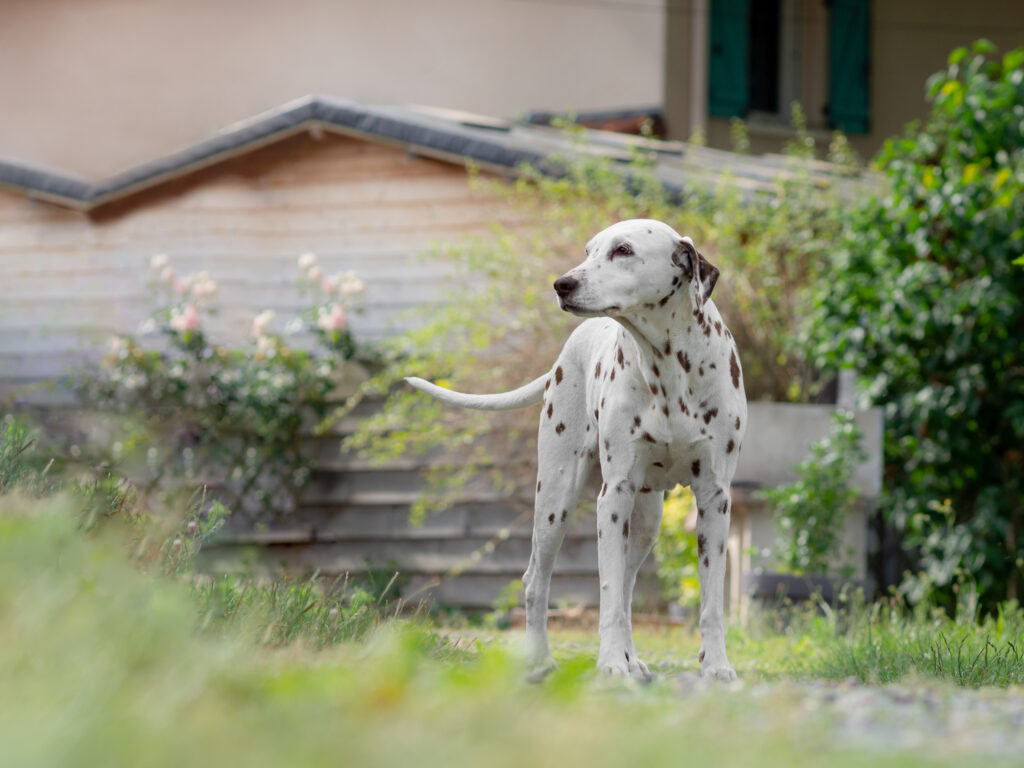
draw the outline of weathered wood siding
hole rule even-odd
[[[71,367],[102,352],[104,341],[113,333],[134,331],[154,306],[146,285],[151,255],[165,252],[178,275],[207,269],[220,286],[220,312],[211,329],[218,339],[243,339],[253,316],[267,307],[278,312],[278,324],[304,306],[296,287],[296,258],[307,250],[317,254],[326,273],[353,269],[366,281],[365,313],[352,317],[352,326],[359,339],[378,340],[403,323],[402,311],[452,295],[459,285],[421,255],[434,243],[456,241],[510,215],[494,197],[471,189],[464,168],[411,156],[399,149],[328,134],[318,139],[302,134],[135,197],[89,216],[0,190],[0,396],[19,384],[68,372]]]

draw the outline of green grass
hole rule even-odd
[[[116,482],[66,484],[67,495],[41,497],[30,473],[16,484],[33,492],[0,494],[0,765],[32,766],[343,765],[503,766],[526,765],[674,765],[701,762],[764,766],[957,765],[972,753],[955,741],[938,738],[913,751],[845,743],[836,737],[836,713],[808,706],[807,690],[789,681],[807,676],[892,681],[908,674],[968,685],[1020,683],[1020,659],[1015,650],[1023,621],[1017,609],[981,625],[861,606],[845,616],[796,613],[784,629],[757,624],[730,628],[729,649],[744,685],[693,693],[699,639],[692,628],[638,626],[636,644],[659,678],[649,687],[601,678],[594,672],[597,642],[593,629],[553,628],[552,643],[560,668],[541,686],[524,683],[521,660],[522,630],[501,631],[423,614],[398,619],[388,592],[320,581],[264,582],[234,577],[196,578],[190,562],[219,521],[194,501],[183,521],[146,517],[129,489]],[[24,474],[13,456],[4,472]]]
[[[322,645],[294,619],[296,632],[276,645],[259,642],[242,622],[203,632],[197,595],[186,581],[143,569],[128,554],[138,532],[114,523],[82,533],[74,498],[39,500],[10,495],[0,498],[0,762],[5,765],[437,765],[638,765],[705,761],[757,765],[878,765],[955,764],[957,753],[858,750],[832,743],[824,714],[805,711],[798,691],[783,686],[755,697],[721,687],[699,697],[680,697],[673,673],[695,670],[696,637],[687,628],[640,629],[638,642],[663,675],[658,683],[644,687],[600,679],[593,671],[594,640],[592,631],[558,631],[553,638],[561,667],[543,686],[525,684],[516,651],[521,633],[467,628],[449,632],[424,620],[393,619],[380,615],[354,638]],[[786,675],[786,651],[806,639],[781,635],[762,640],[737,631],[731,639],[733,657],[748,683]]]
[[[863,682],[887,684],[909,677],[949,681],[964,687],[1024,685],[1024,614],[1016,603],[1003,604],[998,615],[980,620],[972,615],[951,619],[940,612],[929,613],[924,607],[912,613],[900,607],[880,603],[870,606],[857,606],[845,614],[806,622],[803,628],[807,652],[792,657],[786,667],[790,674],[831,679],[855,678]]]

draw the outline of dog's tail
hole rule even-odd
[[[443,388],[421,378],[407,376],[404,380],[414,387],[442,401],[463,407],[484,410],[509,410],[536,404],[542,400],[545,384],[550,374],[546,373],[529,383],[513,391],[496,394],[466,394]]]

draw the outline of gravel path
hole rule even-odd
[[[745,684],[742,680],[725,687],[728,691],[741,692],[752,702],[765,709],[800,712],[831,730],[830,736],[842,745],[859,748],[906,749],[1019,757],[1024,765],[1024,688],[1007,689],[991,688],[973,690],[922,682],[912,685],[867,685],[856,681],[834,682],[821,681],[799,682],[786,681]],[[717,689],[694,673],[677,677],[678,691],[687,698],[707,695]]]

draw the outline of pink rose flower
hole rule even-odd
[[[197,331],[199,327],[199,316],[197,308],[192,304],[188,304],[179,310],[178,308],[172,309],[170,321],[170,327],[178,333],[185,333]]]
[[[321,310],[318,320],[318,326],[323,330],[328,332],[333,331],[341,331],[345,329],[347,322],[346,314],[344,308],[341,304],[336,303],[332,305],[328,311]]]

